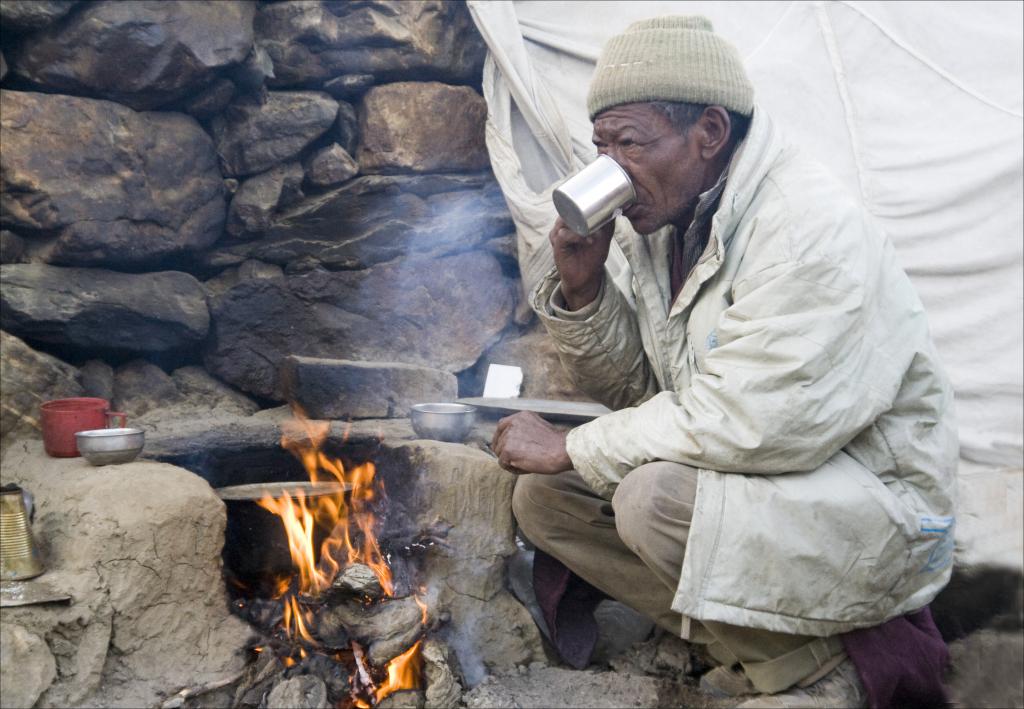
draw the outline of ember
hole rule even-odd
[[[293,577],[278,580],[272,605],[262,598],[238,602],[235,608],[253,622],[273,620],[272,638],[268,645],[286,668],[298,669],[312,657],[329,658],[332,662],[349,664],[349,695],[344,703],[359,707],[371,707],[396,691],[419,688],[422,673],[421,640],[429,618],[426,604],[418,597],[413,598],[420,611],[418,629],[403,636],[413,644],[379,668],[379,645],[359,631],[360,622],[340,627],[328,621],[347,614],[330,613],[321,620],[317,610],[338,592],[337,578],[347,569],[341,588],[350,586],[353,578],[371,578],[375,583],[361,582],[359,588],[376,591],[375,597],[363,592],[355,602],[349,597],[349,614],[362,608],[372,616],[376,609],[396,598],[392,571],[377,539],[378,514],[387,500],[383,484],[371,462],[349,467],[322,451],[330,429],[330,422],[309,420],[296,411],[296,418],[283,427],[281,445],[302,463],[312,483],[341,483],[338,493],[308,496],[300,489],[289,490],[276,498],[266,494],[257,504],[282,519],[294,571]],[[370,642],[375,647],[369,658],[360,642]],[[327,533],[317,549],[316,535]]]

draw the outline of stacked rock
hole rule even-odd
[[[165,383],[182,367],[201,368],[225,401],[253,411],[286,401],[279,370],[286,356],[325,357],[393,370],[395,364],[433,369],[436,378],[474,371],[490,346],[518,328],[512,320],[518,288],[512,221],[489,167],[484,135],[487,107],[479,91],[485,47],[463,3],[431,0],[347,3],[156,0],[21,0],[0,5],[0,83],[2,315],[3,351],[3,447],[17,436],[34,435],[38,403],[59,396],[100,395],[128,404],[134,394],[117,384],[150,370],[150,392],[167,392],[146,409],[181,405],[183,392]]]

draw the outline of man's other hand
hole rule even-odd
[[[561,290],[569,309],[575,311],[592,302],[600,291],[604,276],[604,264],[607,259],[615,226],[614,220],[596,232],[587,236],[580,235],[572,231],[559,216],[549,234],[555,263],[561,280]]]
[[[565,443],[567,433],[559,430],[536,414],[531,412],[520,412],[499,421],[491,446],[503,468],[517,474],[526,473],[555,474],[572,469],[573,465],[567,452]]]

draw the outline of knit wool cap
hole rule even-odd
[[[734,46],[713,31],[712,23],[704,16],[665,16],[632,23],[624,33],[614,37],[606,44],[598,61],[587,99],[587,107],[591,120],[602,111],[620,104],[654,101],[685,102],[708,105],[718,105],[748,117],[753,111],[753,87],[747,76],[738,52]]]

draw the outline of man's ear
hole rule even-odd
[[[727,111],[722,106],[708,106],[702,113],[697,122],[698,132],[698,145],[702,159],[710,161],[724,150],[728,144],[731,133],[731,122]]]

